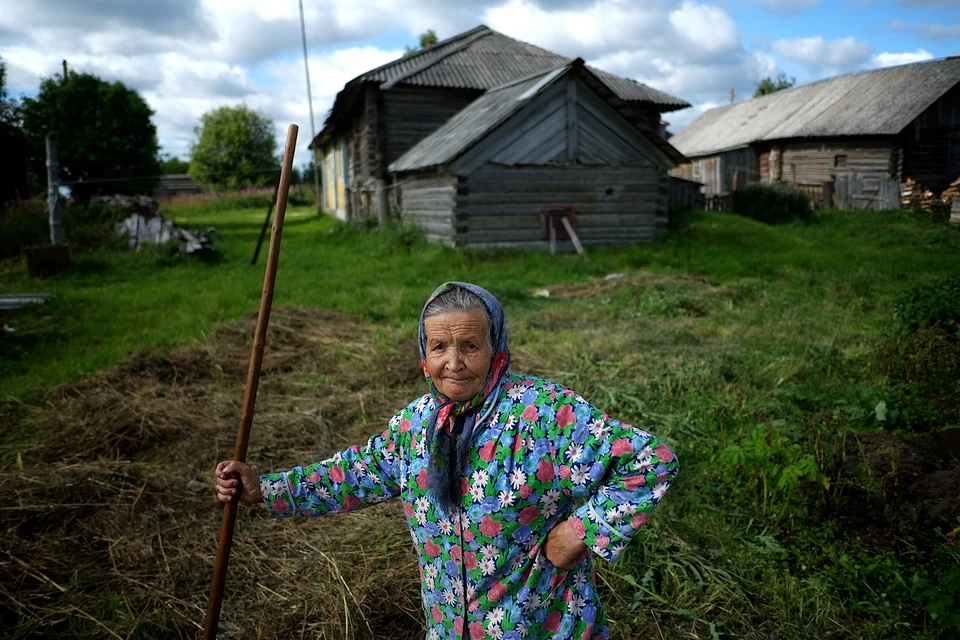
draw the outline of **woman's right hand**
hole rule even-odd
[[[217,497],[219,501],[227,503],[239,497],[240,501],[249,504],[255,504],[264,501],[260,488],[259,477],[250,466],[241,461],[221,461],[216,467],[215,476]]]

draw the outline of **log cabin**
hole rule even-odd
[[[661,236],[666,226],[670,181],[667,171],[685,160],[654,127],[631,116],[630,105],[605,89],[603,78],[578,59],[562,66],[489,90],[389,166],[396,179],[401,218],[423,228],[429,238],[457,247],[555,249],[558,241],[578,239],[583,245],[649,241]]]
[[[703,183],[706,199],[728,196],[735,188],[752,182],[789,184],[808,192],[814,199],[830,199],[822,204],[839,208],[880,209],[900,208],[900,184],[909,179],[938,194],[960,175],[960,58],[954,57],[838,76],[707,111],[669,141],[690,160],[671,171],[671,175]]]
[[[569,64],[569,58],[514,39],[482,25],[365,73],[347,83],[339,93],[321,131],[311,143],[323,185],[322,205],[325,210],[345,219],[380,213],[400,206],[396,178],[388,170],[389,166],[489,90]],[[691,106],[687,102],[643,84],[583,65],[599,83],[597,91],[618,100],[618,115],[645,131],[660,131],[661,114]]]

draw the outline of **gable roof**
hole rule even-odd
[[[707,111],[670,140],[687,157],[703,156],[741,147],[757,142],[784,139],[898,134],[935,101],[960,82],[960,57],[938,60],[843,75],[796,87],[736,104]]]
[[[399,85],[485,91],[528,76],[550,70],[567,63],[568,59],[555,53],[509,37],[484,25],[475,28],[437,43],[429,47],[371,70],[350,81],[338,95],[324,125],[323,135],[350,106],[364,84],[375,84],[384,90]],[[662,113],[690,107],[686,101],[632,80],[594,69],[596,76],[618,97],[625,101],[654,104]]]
[[[584,64],[582,59],[577,58],[551,70],[520,79],[490,90],[471,103],[433,133],[418,143],[388,168],[392,172],[415,171],[448,164],[473,146],[559,80],[574,70],[581,70],[582,77],[593,80],[593,84],[606,85],[602,77]],[[632,125],[673,162],[682,162],[686,159],[657,133],[645,129],[632,120]],[[611,96],[606,99],[615,109],[624,104],[622,100]]]

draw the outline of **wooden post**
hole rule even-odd
[[[561,222],[568,234],[575,248],[579,255],[584,256],[585,252],[579,238],[567,217],[565,216],[560,218]]]
[[[301,27],[303,51],[305,69],[308,103],[308,108],[310,112],[311,136],[311,145],[316,138],[314,115],[312,105],[312,98],[305,30],[305,26],[302,0],[299,0],[299,10]],[[313,164],[314,184],[317,203],[317,212],[321,212],[320,199],[320,187],[316,164],[316,153],[311,154]]]
[[[731,191],[735,193],[738,189],[739,179],[739,175],[740,169],[738,168],[734,168],[733,174]]]
[[[555,219],[552,217],[548,217],[549,233],[550,251],[552,255],[556,255],[557,241],[557,236],[555,224]]]
[[[289,125],[281,173],[261,300],[255,332],[233,456],[232,460],[245,461],[259,380],[268,322],[272,304],[283,224],[288,196],[298,129],[297,125]],[[224,506],[220,535],[203,636],[204,640],[216,640],[225,580],[238,504],[235,498]]]
[[[63,245],[64,233],[60,215],[59,202],[59,167],[56,141],[46,136],[46,160],[48,184],[48,205],[51,245]]]

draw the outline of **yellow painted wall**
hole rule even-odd
[[[346,204],[346,182],[345,177],[346,151],[342,137],[338,144],[336,159],[336,182],[337,188],[338,208],[345,209]]]

